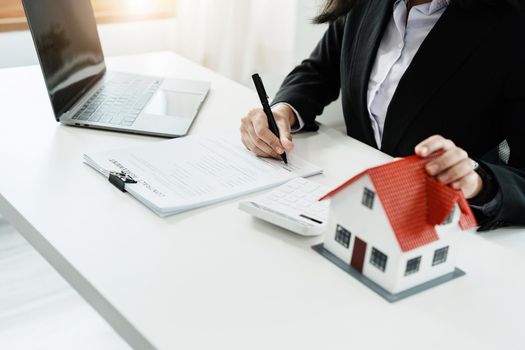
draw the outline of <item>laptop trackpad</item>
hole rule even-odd
[[[186,118],[193,118],[198,110],[198,108],[202,101],[202,95],[183,92],[160,88],[152,98],[147,106],[142,113],[147,114],[161,116],[172,116]]]

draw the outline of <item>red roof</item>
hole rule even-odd
[[[427,173],[425,167],[428,161],[417,156],[413,156],[377,167],[369,169],[351,179],[321,199],[331,198],[363,176],[368,175],[371,179],[391,224],[402,251],[406,252],[426,245],[439,239],[435,226],[444,223],[457,203],[461,210],[460,227],[464,230],[478,226],[476,220],[467,202],[461,192],[441,183]]]

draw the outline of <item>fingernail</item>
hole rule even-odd
[[[438,180],[443,183],[447,183],[449,180],[448,176],[445,175],[443,176],[438,177]]]
[[[429,155],[428,154],[429,151],[427,147],[421,147],[420,150],[420,154],[423,156]]]
[[[433,164],[431,164],[427,166],[427,168],[428,172],[432,175],[435,175],[436,174],[438,170],[438,166]]]

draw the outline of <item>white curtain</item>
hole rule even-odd
[[[264,75],[265,80],[280,81],[295,64],[295,60],[297,17],[297,0],[177,0],[177,15],[176,50],[184,56],[241,83],[250,84],[250,77],[255,71]]]

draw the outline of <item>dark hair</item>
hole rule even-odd
[[[372,1],[370,0],[326,0],[320,14],[314,18],[314,22],[319,24],[323,23],[332,22],[349,13],[359,2],[366,1]],[[476,9],[485,6],[493,9],[504,8],[524,9],[525,5],[525,0],[450,0],[459,6],[468,9]],[[378,0],[381,1],[389,1],[387,0]]]

